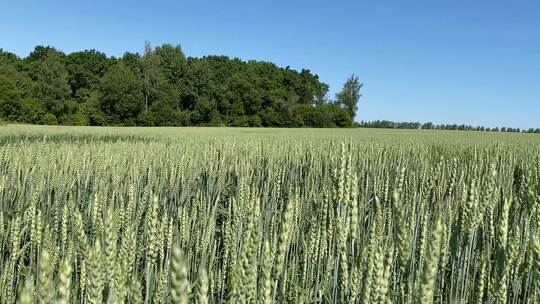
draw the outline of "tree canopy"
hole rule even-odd
[[[362,88],[363,84],[359,82],[359,78],[353,74],[346,82],[343,87],[342,91],[336,95],[336,102],[341,106],[346,109],[352,121],[353,120],[358,108],[357,104],[361,96],[360,89]]]
[[[333,102],[328,96],[329,86],[320,81],[318,76],[306,68],[299,71],[262,61],[246,61],[225,56],[186,57],[180,46],[166,44],[153,48],[146,42],[143,54],[126,52],[121,58],[109,57],[96,50],[79,51],[67,54],[48,46],[38,46],[25,59],[0,49],[0,118],[7,121],[44,124],[84,125],[199,126],[282,127],[351,127],[354,119],[361,86],[357,77],[353,75]]]

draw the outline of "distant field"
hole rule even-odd
[[[334,138],[358,140],[366,139],[395,140],[426,140],[435,141],[440,140],[467,141],[503,141],[540,142],[539,134],[494,132],[459,131],[437,130],[403,130],[362,128],[352,129],[339,128],[335,129],[322,129],[300,128],[296,129],[270,128],[226,128],[204,127],[81,127],[59,126],[13,125],[7,125],[0,128],[0,136],[44,135],[59,136],[64,134],[75,135],[116,136],[132,136],[152,138],[189,138],[200,137],[211,138],[234,137],[253,137],[261,139],[276,137],[283,139],[312,138],[327,139]]]
[[[540,134],[527,134],[453,131],[359,129],[162,128],[60,127],[9,125],[0,127],[0,303],[11,303],[39,299],[44,303],[224,303],[540,303]]]

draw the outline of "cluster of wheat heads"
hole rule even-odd
[[[0,303],[540,303],[540,145],[532,143],[467,143],[432,140],[335,140],[312,137],[290,138],[181,139],[95,137],[70,135],[50,137],[11,136],[0,139]]]

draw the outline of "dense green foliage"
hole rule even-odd
[[[0,117],[7,121],[41,124],[84,125],[197,126],[288,127],[351,127],[354,118],[361,85],[356,77],[354,83],[348,83],[335,102],[327,98],[328,86],[308,70],[296,71],[289,68],[281,68],[272,63],[253,61],[246,62],[222,56],[211,56],[200,58],[186,58],[180,47],[167,44],[154,48],[146,44],[144,54],[127,53],[121,58],[110,58],[98,51],[90,50],[65,54],[53,48],[39,46],[27,57],[22,59],[11,53],[0,50]],[[356,95],[348,94],[352,90]]]
[[[0,298],[2,303],[251,303],[540,303],[540,138],[534,134],[468,133],[434,131],[366,130],[286,130],[207,128],[90,128],[3,126],[0,135]],[[122,66],[115,73],[127,73]],[[129,92],[129,84],[120,88]]]
[[[342,91],[337,94],[337,103],[339,104],[348,111],[350,116],[353,117],[355,116],[358,108],[357,105],[359,100],[361,96],[360,91],[363,85],[359,80],[359,79],[356,75],[352,75],[346,82],[343,87]]]

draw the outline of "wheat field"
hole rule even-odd
[[[94,128],[17,126],[0,126],[0,303],[535,303],[540,303],[540,136],[532,134],[513,134],[437,131],[273,129],[183,128]]]

